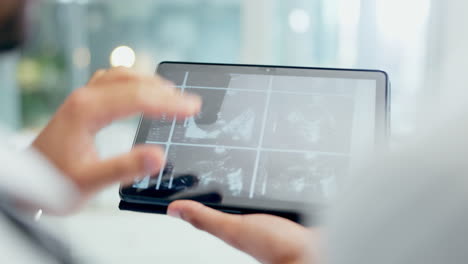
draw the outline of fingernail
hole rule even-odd
[[[193,108],[199,108],[201,103],[201,100],[199,96],[193,95],[186,95],[184,98],[185,104],[190,107]]]
[[[158,162],[152,158],[148,156],[144,157],[144,167],[146,174],[152,174],[157,172],[158,169],[159,171],[159,162]]]
[[[167,214],[168,215],[175,218],[179,219],[183,219],[181,218],[181,214],[180,210],[174,209],[168,209]]]
[[[168,89],[172,89],[176,86],[173,82],[165,80],[163,86],[164,88]]]

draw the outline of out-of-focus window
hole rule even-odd
[[[21,90],[22,122],[24,127],[42,126],[57,107],[72,90],[85,84],[91,73],[101,68],[120,65],[127,66],[146,72],[154,71],[158,61],[166,60],[237,62],[240,51],[240,33],[241,5],[239,1],[223,1],[143,0],[129,2],[124,0],[102,1],[74,1],[70,0],[37,2],[32,9],[34,16],[30,31],[31,35],[30,41],[25,48],[18,69],[18,79]]]
[[[72,90],[84,84],[93,71],[113,65],[125,65],[149,73],[154,71],[158,62],[166,60],[237,63],[278,64],[325,67],[370,68],[382,69],[389,72],[393,82],[393,103],[394,131],[398,134],[411,130],[411,121],[406,114],[414,109],[414,101],[420,90],[424,73],[426,45],[426,34],[431,0],[416,0],[409,3],[402,0],[295,0],[291,1],[273,0],[201,0],[197,1],[177,0],[140,0],[131,2],[123,0],[45,0],[36,3],[32,10],[35,15],[31,29],[31,40],[22,53],[18,69],[18,79],[21,90],[21,123],[23,127],[35,127],[43,125],[61,102]]]

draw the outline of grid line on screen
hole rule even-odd
[[[295,95],[316,96],[323,96],[324,94],[325,93],[315,92],[310,92],[312,93],[304,92],[285,91],[279,90],[268,90],[268,91],[257,89],[251,89],[235,88],[217,87],[195,86],[184,86],[184,88],[189,89],[195,89],[216,90],[220,90],[239,91],[252,92],[265,93],[267,92],[271,94],[276,94]],[[353,97],[352,95],[346,94],[332,93],[334,94],[325,94],[326,96],[335,97]],[[177,87],[182,89],[183,86],[177,86]],[[270,76],[273,77],[275,76]]]
[[[166,147],[165,148],[165,154],[164,158],[167,159],[169,153],[169,147],[171,144],[172,139],[176,123],[176,118],[174,115],[173,119],[169,136],[167,142],[163,143]],[[185,74],[183,83],[181,87],[180,86],[181,92],[182,93],[184,93],[189,73],[190,72],[186,72]],[[156,189],[159,189],[160,187],[164,171],[165,170],[160,170],[158,179],[156,187]],[[171,188],[173,179],[171,175],[171,177],[169,185]]]
[[[272,88],[273,76],[270,76],[267,93],[266,103],[265,104],[262,122],[262,126],[260,132],[260,138],[257,146],[256,153],[256,158],[251,183],[249,195],[249,198],[253,198],[254,194],[256,178],[257,178],[258,166],[259,166],[260,154],[263,142],[264,135],[267,119],[269,106],[270,104],[271,92]]]
[[[221,148],[237,150],[250,150],[254,151],[258,150],[261,152],[279,152],[286,153],[309,154],[318,154],[330,156],[336,156],[347,157],[350,155],[344,153],[338,152],[334,152],[312,151],[305,150],[287,149],[265,148],[240,147],[242,146],[217,145],[203,144],[196,143],[198,144],[183,143],[171,142],[170,145],[175,146],[203,147],[206,148]],[[151,141],[148,140],[144,142],[147,144],[166,145],[168,142]]]

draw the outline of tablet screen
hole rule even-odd
[[[261,68],[257,73],[234,66],[224,66],[219,68],[163,64],[158,71],[161,75],[173,81],[182,92],[200,95],[203,101],[202,110],[198,115],[184,120],[175,120],[169,115],[157,120],[143,119],[136,142],[157,145],[164,149],[167,160],[167,167],[157,175],[150,175],[135,182],[132,188],[141,193],[176,195],[186,192],[211,192],[215,190],[222,195],[222,204],[249,206],[284,206],[290,208],[292,204],[308,202],[324,202],[335,195],[341,181],[374,148],[380,113],[378,108],[385,108],[384,103],[379,106],[378,80],[351,75],[347,76],[321,76],[325,72],[303,72],[285,69]]]

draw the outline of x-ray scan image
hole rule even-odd
[[[179,120],[167,115],[150,122],[146,143],[159,145],[164,148],[168,166],[159,174],[136,181],[134,187],[139,189],[152,188],[171,194],[182,190],[215,189],[220,191],[223,199],[236,198],[251,199],[255,198],[288,202],[300,201],[306,197],[318,201],[330,199],[335,194],[340,182],[349,172],[353,138],[356,128],[356,87],[360,87],[359,81],[351,79],[305,77],[297,76],[280,76],[264,74],[212,74],[205,72],[180,72],[167,75],[174,79],[183,92],[197,94],[202,98],[203,103],[201,111],[195,116]],[[376,84],[368,81],[361,83],[373,88]]]
[[[230,90],[189,89],[190,92],[201,96],[204,103],[201,111],[197,116],[189,118],[182,122],[176,124],[173,137],[173,142],[182,143],[232,146],[257,147],[259,142],[261,123],[265,109],[266,100],[262,93]]]

